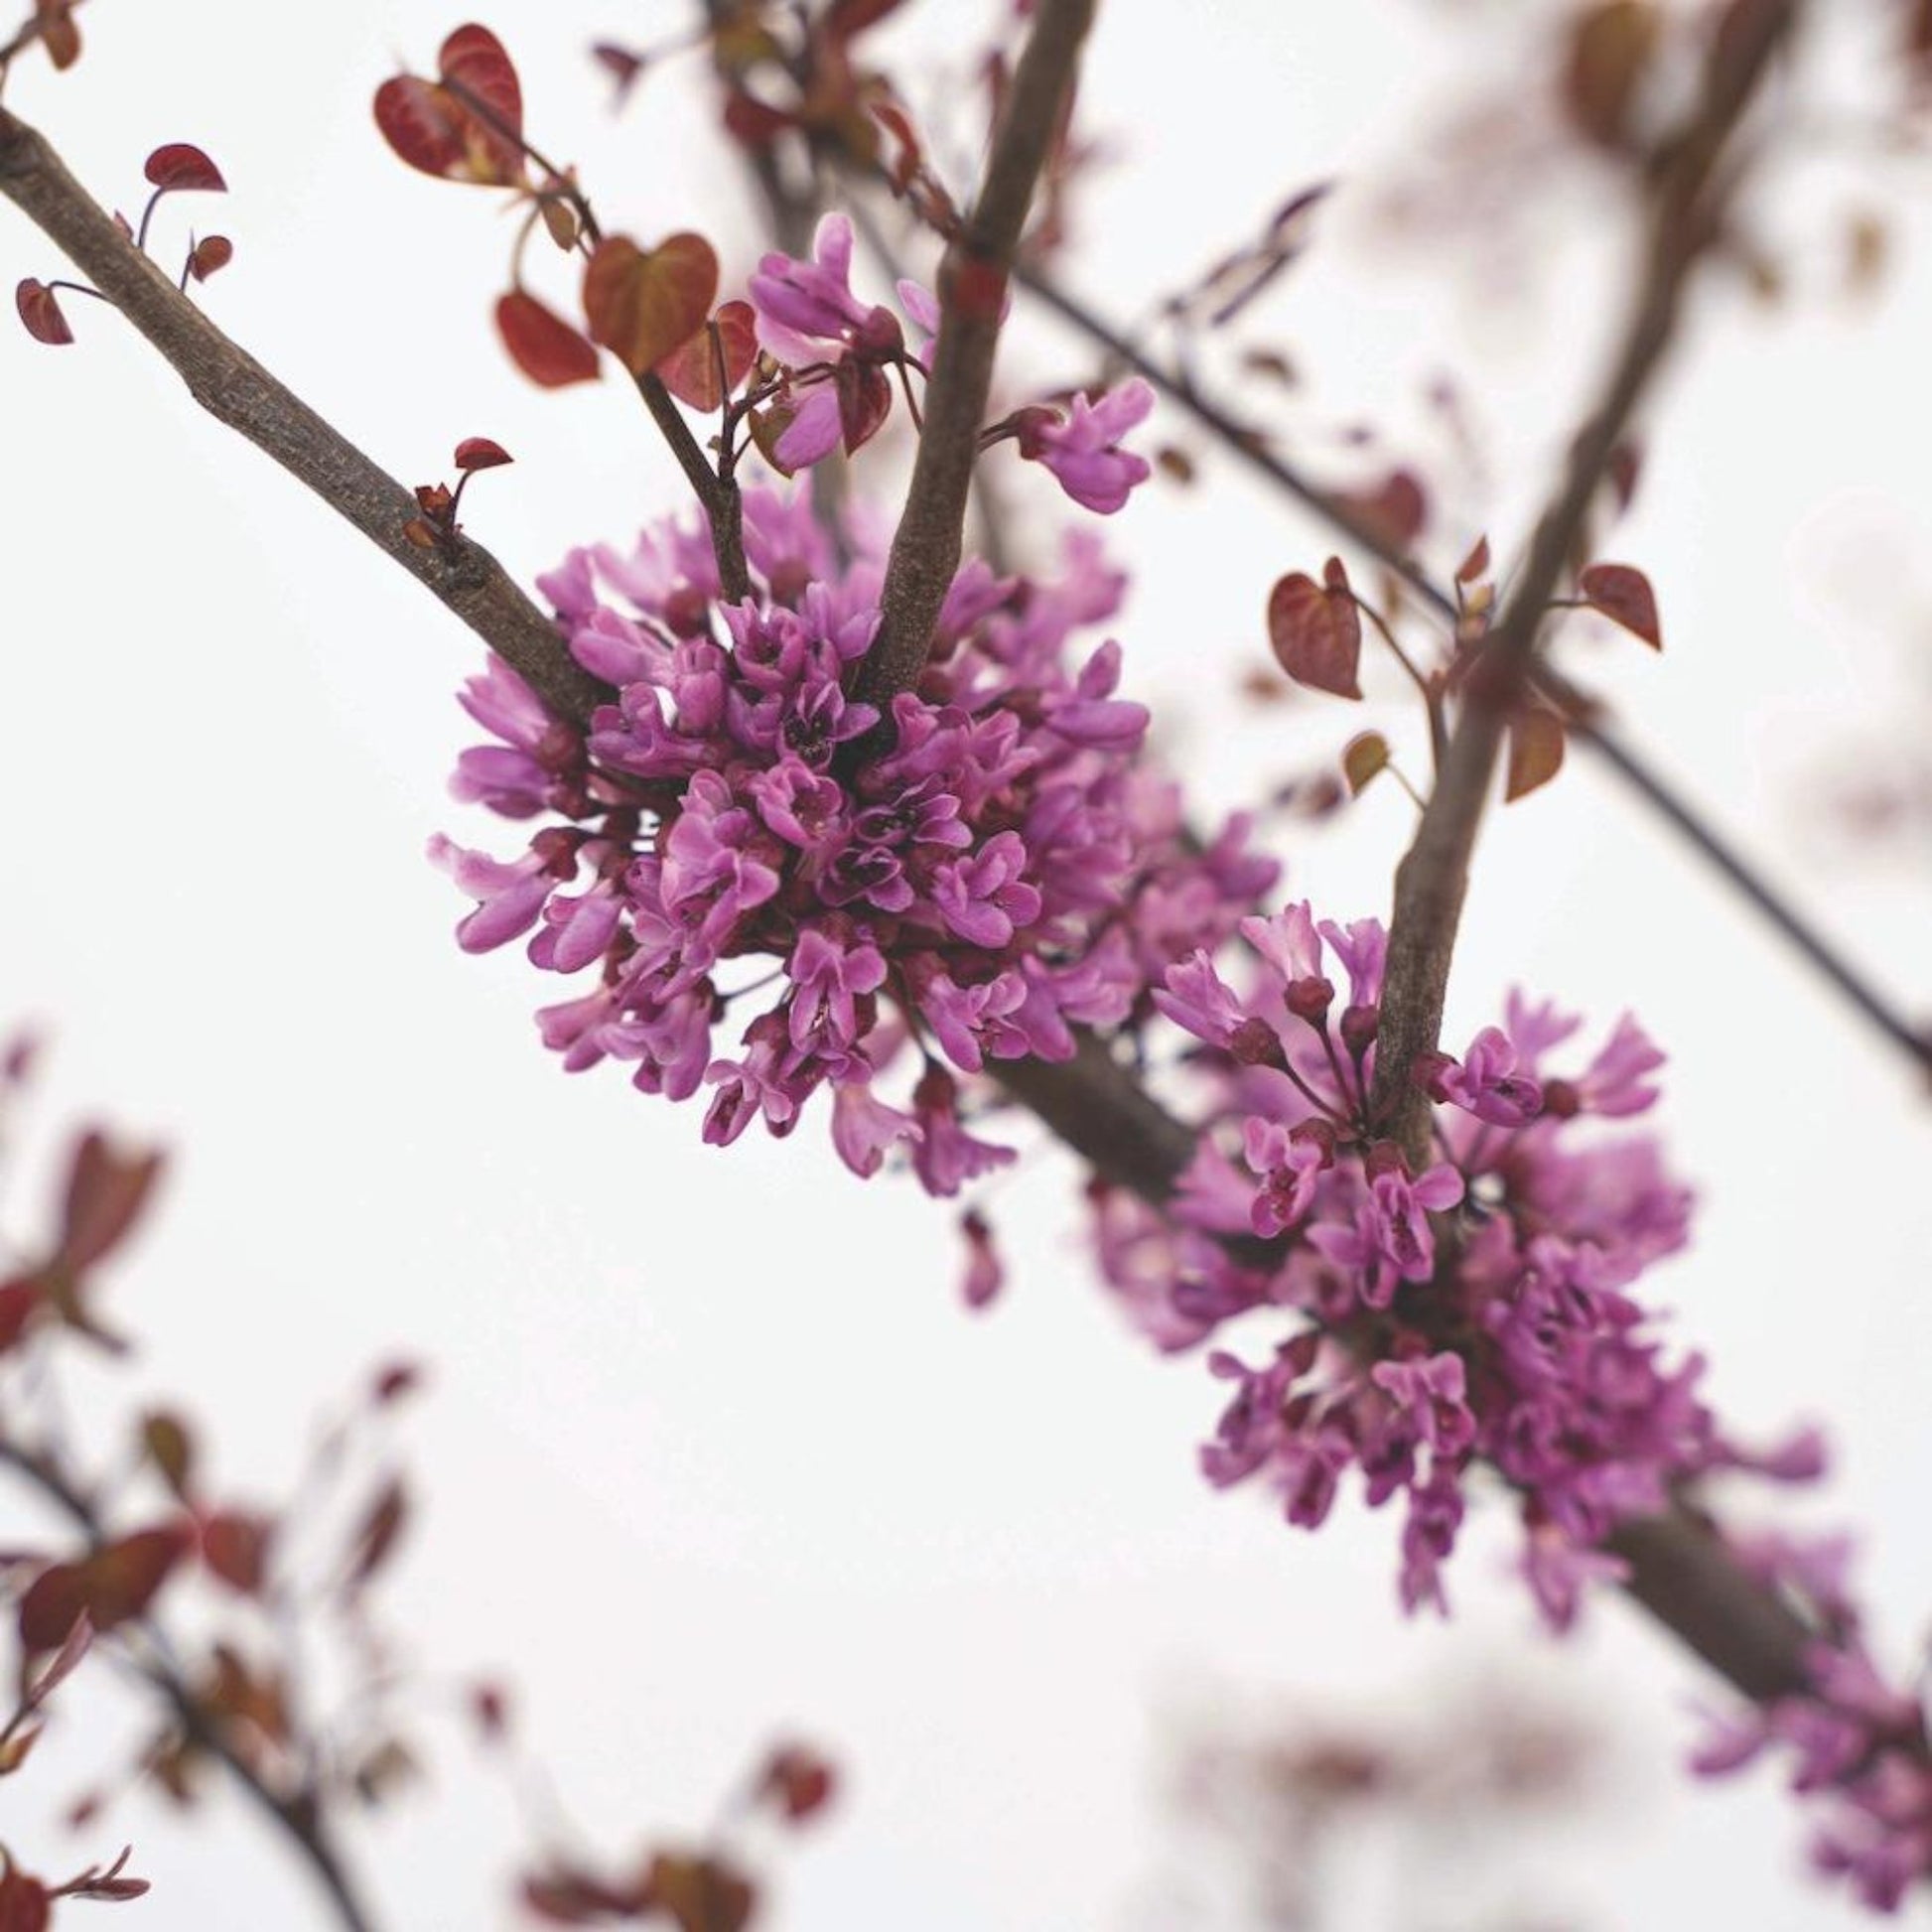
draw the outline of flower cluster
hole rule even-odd
[[[848,217],[834,213],[821,218],[809,261],[767,252],[749,286],[759,345],[781,370],[781,391],[760,431],[766,454],[787,474],[812,466],[840,449],[852,455],[880,429],[891,411],[893,373],[904,383],[928,370],[942,317],[931,291],[908,279],[895,285],[901,309],[923,340],[910,351],[899,317],[884,306],[864,303],[850,287],[855,235]],[[1044,404],[1028,405],[990,437],[1012,437],[1022,457],[1047,468],[1071,499],[1100,514],[1112,514],[1152,473],[1147,460],[1120,447],[1123,438],[1150,415],[1155,397],[1147,382],[1135,378],[1096,399],[1074,395],[1064,411]]]
[[[1899,1910],[1913,1886],[1932,1875],[1932,1754],[1920,1698],[1885,1683],[1863,1642],[1859,1611],[1849,1589],[1850,1540],[1841,1536],[1812,1540],[1773,1534],[1729,1539],[1744,1569],[1799,1609],[1823,1635],[1806,1656],[1808,1688],[1711,1722],[1709,1734],[1692,1761],[1699,1774],[1726,1775],[1773,1751],[1788,1757],[1793,1792],[1817,1799],[1822,1814],[1810,1852],[1819,1870],[1848,1880],[1865,1905],[1887,1912]]]
[[[432,850],[480,904],[459,930],[465,948],[483,951],[532,932],[528,956],[544,971],[592,976],[588,989],[539,1015],[543,1037],[575,1071],[607,1057],[631,1064],[636,1086],[681,1100],[710,1085],[706,1140],[726,1145],[757,1119],[783,1136],[819,1087],[833,1089],[833,1139],[848,1167],[868,1175],[899,1145],[929,1192],[947,1194],[1011,1154],[966,1132],[954,1073],[1021,1056],[1069,1057],[1077,1026],[1114,1026],[1147,1009],[1150,989],[1187,944],[1223,937],[1276,870],[1246,851],[1242,819],[1202,850],[1184,841],[1175,790],[1141,759],[1146,711],[1115,696],[1121,653],[1107,641],[1070,661],[1071,640],[1115,612],[1123,581],[1077,538],[1057,583],[1001,578],[975,562],[957,576],[919,688],[895,698],[889,718],[845,696],[844,682],[877,628],[880,549],[855,530],[856,560],[842,566],[804,503],[753,491],[745,508],[754,596],[726,605],[709,543],[695,522],[647,532],[631,555],[581,549],[543,583],[579,663],[617,689],[585,735],[557,723],[501,663],[471,683],[464,703],[498,742],[464,754],[454,788],[512,819],[541,820],[521,857],[505,862],[438,840]],[[907,1097],[889,1103],[874,1082],[900,1051],[924,1061]],[[754,1009],[724,1049],[716,1035],[734,1007]]]
[[[1417,1173],[1379,1130],[1371,1105],[1385,942],[1379,924],[1320,925],[1299,904],[1241,927],[1257,957],[1253,984],[1237,993],[1202,950],[1172,970],[1155,1004],[1202,1044],[1195,1059],[1213,1078],[1216,1117],[1164,1214],[1106,1195],[1099,1207],[1099,1247],[1110,1280],[1165,1346],[1190,1346],[1253,1309],[1289,1310],[1303,1317],[1258,1367],[1217,1348],[1210,1365],[1234,1393],[1203,1462],[1218,1485],[1262,1476],[1280,1492],[1290,1521],[1312,1528],[1327,1516],[1345,1472],[1359,1469],[1371,1505],[1406,1498],[1401,1589],[1406,1606],[1445,1605],[1442,1570],[1463,1515],[1466,1478],[1478,1460],[1496,1467],[1522,1495],[1525,1574],[1549,1622],[1568,1625],[1586,1581],[1620,1569],[1602,1544],[1622,1517],[1665,1507],[1669,1485],[1728,1454],[1697,1393],[1698,1359],[1670,1367],[1628,1286],[1652,1263],[1685,1244],[1689,1195],[1665,1173],[1652,1141],[1592,1136],[1588,1123],[1642,1111],[1661,1055],[1627,1019],[1581,1071],[1561,1077],[1550,1062],[1579,1023],[1520,1000],[1457,1060],[1439,1054],[1421,1071],[1435,1100],[1432,1164]]]

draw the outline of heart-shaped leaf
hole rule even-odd
[[[1279,580],[1270,595],[1267,620],[1272,647],[1284,670],[1297,682],[1343,698],[1359,699],[1358,669],[1361,641],[1360,616],[1348,591],[1332,582],[1321,584],[1302,573],[1290,573]]]
[[[653,250],[644,251],[626,237],[615,236],[603,241],[587,265],[582,299],[593,340],[612,349],[635,376],[652,370],[704,329],[718,292],[719,266],[711,244],[695,233],[674,233]]]
[[[22,1646],[31,1651],[54,1650],[71,1634],[77,1618],[85,1612],[96,1630],[105,1631],[142,1614],[183,1556],[187,1544],[180,1528],[172,1526],[137,1532],[105,1546],[78,1562],[53,1565],[37,1578],[19,1601],[18,1620]]]
[[[25,278],[16,287],[16,306],[21,322],[34,339],[49,345],[67,345],[73,342],[72,333],[53,291],[37,279]]]
[[[158,148],[149,155],[143,169],[146,180],[159,190],[166,192],[200,191],[205,192],[226,192],[226,183],[219,171],[204,151],[190,143],[171,143]]]
[[[737,392],[758,356],[754,312],[747,302],[733,301],[722,305],[707,327],[658,364],[656,371],[672,394],[698,412],[708,414],[718,409],[727,395]],[[722,385],[720,373],[721,355],[723,364]]]
[[[1633,567],[1619,564],[1597,564],[1584,570],[1579,583],[1587,604],[1661,652],[1662,644],[1658,612],[1654,594],[1645,574]]]
[[[227,237],[216,234],[202,238],[193,248],[189,262],[190,275],[198,282],[205,282],[232,259],[234,246]]]
[[[503,47],[488,30],[474,24],[456,29],[439,51],[439,78],[435,82],[411,75],[392,77],[377,90],[373,112],[379,129],[402,161],[438,178],[488,186],[521,186],[525,179],[525,156],[521,144],[522,108],[519,78]]]
[[[1518,711],[1509,724],[1505,802],[1513,802],[1554,779],[1563,764],[1565,753],[1565,729],[1559,715],[1538,705]]]
[[[1396,554],[1406,554],[1414,545],[1426,524],[1428,512],[1427,496],[1419,480],[1408,470],[1398,469],[1372,489],[1338,494],[1337,502],[1376,539]]]
[[[541,387],[554,388],[599,378],[597,347],[578,331],[539,301],[518,289],[499,298],[495,311],[496,326],[504,346],[521,371]]]

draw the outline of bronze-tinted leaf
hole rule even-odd
[[[1390,761],[1390,748],[1385,738],[1378,732],[1367,732],[1354,737],[1343,750],[1342,770],[1352,795],[1359,795],[1373,778],[1386,768]]]
[[[16,311],[31,337],[47,345],[68,345],[74,338],[54,292],[36,278],[25,278],[16,286]]]
[[[77,1273],[105,1257],[125,1237],[142,1211],[164,1160],[160,1154],[123,1154],[112,1147],[101,1132],[92,1129],[77,1142],[69,1166],[60,1257],[67,1268]]]
[[[1505,800],[1510,803],[1541,787],[1555,777],[1565,759],[1565,734],[1562,720],[1556,713],[1537,705],[1520,710],[1511,719],[1508,735],[1508,756]]]
[[[52,1907],[48,1890],[40,1881],[15,1867],[5,1854],[0,1852],[0,1932],[46,1932],[52,1921]]]
[[[708,414],[718,409],[727,396],[739,390],[758,355],[754,311],[749,303],[734,300],[721,306],[707,327],[658,364],[656,372],[674,396],[698,412]]]
[[[34,11],[41,41],[56,70],[65,70],[78,60],[81,49],[80,37],[71,17],[72,7],[78,0],[36,0]]]
[[[1485,535],[1478,538],[1454,574],[1456,584],[1465,587],[1475,583],[1485,575],[1490,566],[1491,555],[1488,540]]]
[[[227,237],[217,234],[202,238],[193,248],[189,262],[190,275],[198,282],[205,282],[229,262],[233,255],[233,244]]]
[[[1361,641],[1360,618],[1351,596],[1298,572],[1280,578],[1270,595],[1267,614],[1268,630],[1275,655],[1285,671],[1299,683],[1348,699],[1360,699],[1358,672]]]
[[[1586,10],[1572,26],[1562,82],[1564,103],[1575,125],[1589,141],[1604,147],[1622,147],[1629,135],[1632,109],[1658,44],[1660,24],[1655,7],[1646,0],[1606,0]]]
[[[622,235],[602,241],[586,268],[582,298],[592,340],[612,349],[634,375],[650,371],[704,329],[718,291],[719,266],[710,244],[697,234],[681,231],[647,252]]]
[[[154,1411],[144,1417],[141,1426],[142,1449],[177,1497],[186,1501],[194,1459],[194,1445],[189,1431],[180,1418],[166,1411]]]
[[[494,320],[504,346],[521,371],[539,386],[554,388],[597,378],[600,372],[596,346],[577,330],[530,295],[516,289],[498,299]]]
[[[146,180],[158,189],[167,192],[197,191],[207,192],[225,192],[226,184],[219,171],[203,150],[189,143],[171,143],[158,148],[149,155],[143,169]]]
[[[13,1774],[23,1765],[43,1731],[44,1725],[30,1722],[18,1725],[6,1732],[0,1732],[0,1777]]]
[[[756,1904],[756,1888],[739,1872],[721,1859],[660,1853],[651,1860],[647,1880],[647,1895],[651,1904],[666,1915],[683,1932],[741,1932],[750,1923]]]
[[[1635,567],[1617,564],[1596,564],[1586,569],[1579,580],[1583,594],[1589,606],[1636,635],[1655,649],[1661,650],[1662,643],[1658,612],[1654,594],[1646,576]]]

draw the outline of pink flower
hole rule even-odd
[[[1028,412],[1022,419],[1019,438],[1020,455],[1047,466],[1069,497],[1100,514],[1111,514],[1123,506],[1132,490],[1152,475],[1148,461],[1119,447],[1120,439],[1149,415],[1156,399],[1150,385],[1136,377],[1091,403],[1084,394],[1072,397],[1063,421],[1043,410]]]

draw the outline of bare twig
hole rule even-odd
[[[164,1660],[170,1647],[159,1641],[155,1647],[162,1655],[138,1664],[139,1673],[167,1706],[193,1742],[222,1763],[246,1795],[296,1849],[323,1889],[345,1932],[374,1932],[375,1922],[328,1830],[321,1808],[308,1791],[279,1794],[233,1746],[179,1674]],[[11,1467],[81,1532],[92,1555],[108,1543],[105,1526],[90,1499],[50,1459],[0,1436],[0,1465]]]
[[[751,594],[751,582],[744,544],[742,495],[737,485],[711,465],[661,377],[648,370],[635,377],[638,391],[704,509],[710,528],[724,596],[735,604]]]
[[[1095,0],[1039,0],[1031,35],[1016,70],[977,203],[948,247],[938,275],[941,322],[923,404],[923,422],[914,469],[885,574],[879,631],[855,678],[854,696],[882,708],[916,682],[924,663],[936,618],[958,566],[971,478],[976,461],[1012,265],[1037,180],[1072,93],[1079,50],[1094,15]]]

